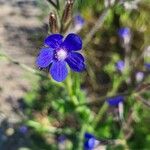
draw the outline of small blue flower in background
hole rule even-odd
[[[26,134],[28,131],[28,127],[24,125],[23,125],[19,127],[19,132],[23,134]]]
[[[76,15],[74,18],[75,31],[76,30],[77,31],[81,30],[85,23],[85,22],[84,18],[80,15]]]
[[[58,140],[58,143],[64,143],[66,139],[66,136],[64,135],[60,135],[57,140]]]
[[[84,138],[85,139],[84,146],[84,150],[94,150],[94,148],[101,142],[97,140],[93,135],[89,133],[85,133]]]
[[[124,61],[121,60],[117,62],[116,65],[115,65],[117,70],[121,72],[123,72],[125,65]]]
[[[71,69],[76,72],[80,72],[84,70],[85,69],[84,58],[81,54],[76,52],[82,49],[82,41],[80,37],[77,34],[71,33],[63,40],[63,36],[60,34],[53,34],[49,36],[45,39],[44,44],[46,47],[41,48],[39,55],[37,58],[36,63],[37,66],[42,68],[46,68],[50,66],[50,70],[49,71],[53,79],[59,82],[64,81],[68,74],[67,63]]]
[[[131,38],[131,32],[130,28],[126,27],[122,28],[121,28],[118,30],[118,34],[121,39],[123,39],[124,43],[124,44],[128,44],[130,42]]]
[[[124,97],[122,96],[118,96],[110,98],[107,99],[107,103],[111,106],[118,106],[118,104],[124,101]]]
[[[137,82],[141,82],[142,81],[144,77],[144,73],[142,72],[137,72],[135,78],[136,76],[136,80]]]
[[[58,149],[63,150],[67,149],[66,148],[66,143],[67,139],[65,135],[59,135],[57,139],[58,143]]]
[[[145,68],[150,70],[150,63],[146,63],[144,64]]]
[[[121,27],[118,31],[118,35],[122,38],[128,37],[130,34],[130,29],[126,27],[122,28]]]

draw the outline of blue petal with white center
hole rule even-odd
[[[66,67],[66,62],[64,61],[54,61],[52,64],[51,68],[50,69],[50,73],[53,79],[57,81],[57,82],[61,82],[66,79],[66,78],[68,74],[67,65]]]
[[[50,69],[49,71],[53,79],[59,82],[60,82],[64,81],[68,74],[67,65],[66,67],[67,63],[73,71],[80,72],[84,70],[85,68],[84,59],[82,55],[76,52],[72,52],[74,51],[77,51],[81,49],[82,47],[82,41],[80,37],[76,34],[72,33],[68,35],[64,41],[63,40],[63,36],[60,34],[53,34],[47,37],[44,42],[44,45],[48,47],[46,47],[41,49],[39,56],[37,58],[36,63],[38,67],[45,68],[49,67]]]
[[[84,59],[82,55],[78,53],[74,52],[71,52],[67,58],[66,61],[70,67],[73,71],[80,72],[84,70],[85,68]]]
[[[53,60],[53,58],[54,50],[50,48],[42,48],[39,55],[36,60],[36,65],[39,67],[44,68],[48,67]]]
[[[78,25],[83,26],[85,22],[84,18],[80,15],[76,15],[74,19],[75,23],[75,25]]]
[[[96,145],[96,139],[93,135],[89,133],[85,133],[84,137],[85,139],[84,146],[84,150],[94,150],[94,149]]]
[[[131,28],[125,27],[124,28],[120,28],[118,31],[119,36],[122,38],[129,37],[131,33],[129,32],[131,32],[130,29]]]
[[[124,68],[125,68],[125,64],[124,61],[120,60],[115,64],[117,65],[115,65],[117,70],[121,72],[123,72]]]
[[[82,16],[79,14],[80,15],[76,15],[74,18],[74,28],[75,32],[79,32],[82,28],[84,26],[85,22]]]
[[[118,96],[110,98],[107,99],[107,103],[111,106],[118,106],[119,103],[124,101],[124,97],[120,95],[121,96]]]
[[[76,35],[78,34],[70,33],[72,34],[69,34],[66,38],[63,43],[63,45],[65,48],[66,49],[69,51],[77,51],[82,49],[82,41],[80,37],[81,36]]]

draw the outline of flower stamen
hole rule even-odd
[[[56,52],[55,57],[58,61],[66,60],[65,59],[67,58],[67,51],[64,49],[60,49]]]

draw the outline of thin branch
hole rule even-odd
[[[42,76],[46,76],[45,75],[38,71],[33,69],[33,68],[30,67],[15,60],[9,56],[3,53],[0,53],[0,56],[5,58],[12,63],[19,66],[24,69],[34,74]]]
[[[57,5],[51,0],[47,0],[49,3],[53,5],[53,7],[57,9]]]
[[[149,108],[150,108],[150,101],[149,103],[150,100],[147,100],[145,99],[141,96],[136,94],[135,97],[136,99],[137,97],[137,100],[141,101],[143,104]]]
[[[137,97],[135,96],[140,96],[139,101],[140,99],[142,103],[143,101],[143,105],[144,104],[149,107],[150,107],[150,103],[146,100],[142,98],[139,94],[143,93],[145,91],[149,88],[149,83],[146,87],[145,85],[145,88],[141,90],[143,92],[138,91],[140,90],[137,91],[137,88],[131,92],[127,91],[123,93],[118,93],[112,96],[103,96],[98,99],[94,100],[95,101],[90,101],[82,103],[81,103],[76,107],[79,107],[85,105],[95,105],[100,104],[101,101],[102,103],[106,101],[106,99],[112,98],[120,95],[125,96],[129,95],[132,96]]]
[[[15,65],[17,65],[21,67],[22,69],[26,70],[31,73],[35,75],[47,78],[49,78],[49,76],[47,74],[40,71],[34,69],[25,64],[19,62],[15,60],[6,54],[2,53],[0,53],[0,57],[3,57],[7,59],[7,60]],[[51,81],[52,83],[59,86],[60,87],[64,87],[64,84],[62,83],[58,83],[52,80]]]
[[[83,47],[85,48],[90,41],[94,35],[99,29],[103,24],[105,20],[109,13],[109,9],[105,9],[102,14],[101,14],[99,18],[96,22],[96,23],[89,33],[87,34],[85,39],[84,42]]]
[[[60,5],[59,0],[57,0],[57,9],[59,10],[60,9]]]
[[[100,104],[101,101],[102,103],[106,101],[106,99],[108,99],[121,95],[123,96],[130,95],[130,92],[125,92],[123,93],[117,93],[116,95],[112,96],[103,96],[98,99],[94,100],[95,101],[90,101],[82,103],[79,104],[78,107],[85,105],[95,105]]]

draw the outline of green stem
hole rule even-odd
[[[82,124],[82,125],[79,136],[78,140],[79,138],[78,150],[83,150],[83,145],[84,141],[83,143],[84,139],[84,135],[86,131],[86,127],[87,125],[86,124]]]
[[[88,44],[93,36],[99,29],[103,24],[105,20],[109,14],[109,9],[105,9],[96,22],[96,24],[94,26],[86,36],[86,39],[85,37],[83,44],[84,42],[83,47],[85,48]]]
[[[119,136],[121,137],[122,145],[124,146],[125,150],[129,150],[129,149],[126,138],[125,139],[125,135],[122,129],[120,131],[120,135]]]
[[[107,110],[108,108],[108,103],[107,105],[106,101],[100,109],[98,113],[94,122],[94,126],[93,124],[94,128],[96,128],[98,123],[102,118],[104,114]],[[117,80],[114,80],[113,87],[111,91],[107,94],[107,96],[111,96],[115,94],[117,92],[118,88],[122,82],[123,80],[123,78],[118,78],[118,82],[116,83],[115,81]]]
[[[59,0],[57,0],[57,10],[61,9],[60,8],[60,5]]]
[[[98,123],[102,118],[104,114],[107,110],[108,109],[108,105],[105,101],[102,107],[101,107],[97,115],[93,124],[93,127],[96,128]]]
[[[0,57],[4,57],[5,59],[13,64],[18,66],[27,71],[34,75],[42,77],[49,79],[49,76],[47,74],[35,69],[34,69],[27,65],[17,61],[12,58],[6,54],[2,53],[0,53]],[[63,87],[64,89],[64,87],[63,83],[59,83],[54,81],[55,80],[51,80],[52,83],[60,87]]]
[[[66,88],[68,92],[70,99],[75,106],[77,106],[79,103],[77,98],[74,94],[73,92],[73,88],[71,76],[71,73],[70,73],[67,78],[66,81],[66,85],[65,83],[66,87]]]
[[[79,74],[75,73],[74,75],[74,79],[73,90],[76,92],[73,94],[78,95],[79,95],[80,91],[80,79]]]

